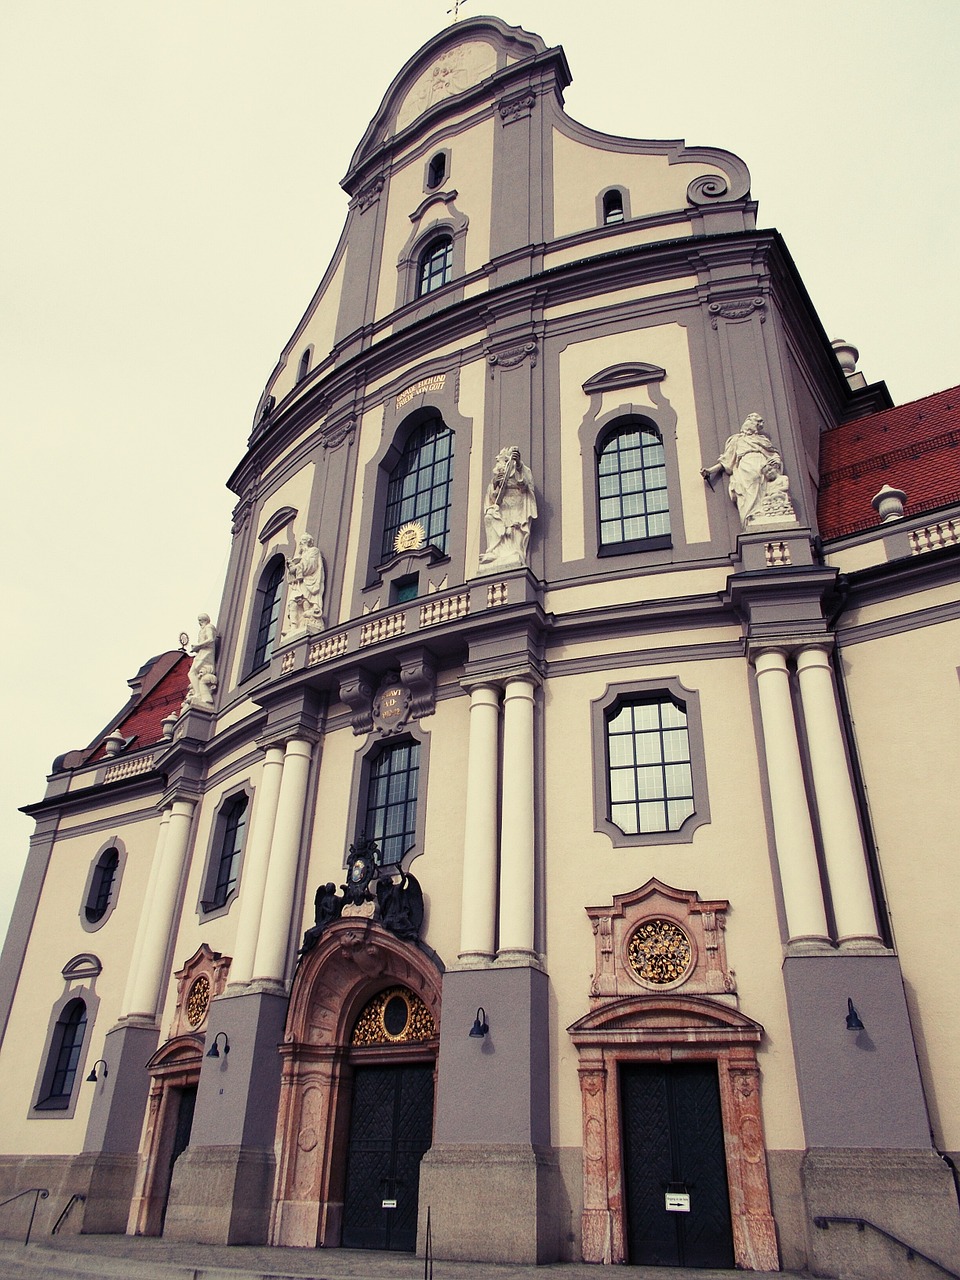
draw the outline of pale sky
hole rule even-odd
[[[150,656],[174,647],[182,630],[195,634],[198,611],[218,612],[234,500],[224,482],[242,454],[260,392],[335,248],[348,203],[338,181],[393,76],[422,43],[449,22],[450,0],[370,0],[347,7],[311,0],[0,0],[0,220],[0,357],[6,430],[2,542],[4,760],[0,778],[0,932],[5,928],[33,824],[16,807],[41,798],[54,756],[87,744],[127,699],[127,681]],[[829,335],[855,342],[868,380],[885,379],[898,404],[960,382],[957,300],[960,115],[955,67],[960,21],[958,0],[576,0],[468,0],[463,17],[491,12],[564,47],[574,77],[565,104],[573,118],[604,132],[724,147],[745,159],[762,226],[781,230]]]

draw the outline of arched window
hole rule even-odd
[[[420,745],[417,741],[402,741],[383,748],[368,761],[365,811],[362,831],[365,836],[378,844],[382,864],[397,864],[416,842],[418,784]]]
[[[446,152],[438,152],[431,160],[428,167],[426,186],[429,190],[433,190],[439,187],[443,182],[446,175]]]
[[[92,924],[102,920],[110,904],[119,861],[119,853],[116,847],[111,847],[103,852],[97,862],[91,882],[85,906],[84,913],[87,921]]]
[[[597,469],[600,555],[670,545],[670,522],[664,449],[659,433],[651,426],[629,424],[615,429],[604,438],[598,453]]]
[[[246,830],[248,799],[247,794],[239,794],[231,800],[224,811],[217,877],[211,905],[215,908],[222,907],[236,887],[239,862]]]
[[[624,222],[624,215],[623,194],[617,189],[610,189],[603,194],[603,221],[605,225],[620,223]]]
[[[387,559],[395,554],[395,541],[398,530],[412,521],[422,525],[425,543],[446,552],[449,520],[450,492],[453,462],[453,432],[439,419],[433,419],[416,428],[408,438],[400,457],[389,476],[381,557]]]
[[[277,556],[270,563],[262,579],[257,596],[257,631],[251,669],[256,670],[269,662],[277,635],[284,581],[285,563],[282,556]]]
[[[70,1001],[63,1009],[54,1027],[39,1097],[35,1108],[42,1110],[64,1110],[69,1107],[74,1086],[87,1023],[87,1010],[83,1000],[78,998]]]
[[[417,297],[422,297],[440,288],[451,280],[452,273],[453,251],[453,241],[450,236],[442,235],[430,241],[419,257],[417,281]]]
[[[297,376],[297,383],[301,382],[306,376],[309,371],[310,367],[312,349],[308,346],[303,352],[300,359]]]

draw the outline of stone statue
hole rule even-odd
[[[335,884],[330,881],[317,889],[315,897],[315,925],[305,932],[299,953],[302,957],[314,948],[327,926],[340,917],[344,902],[337,894]]]
[[[196,644],[192,648],[194,656],[188,675],[189,689],[181,707],[181,713],[191,708],[197,708],[211,711],[215,708],[213,694],[217,686],[216,664],[217,630],[207,614],[202,613],[197,617],[200,628]]]
[[[519,449],[510,445],[498,454],[485,498],[484,524],[487,546],[480,558],[479,573],[486,574],[521,567],[527,564],[527,554],[532,522],[537,516],[537,505],[532,472],[522,461]]]
[[[415,941],[419,938],[424,916],[424,903],[422,890],[416,878],[410,873],[401,872],[399,883],[390,878],[381,876],[376,882],[376,891],[381,926],[402,940]]]
[[[310,534],[305,533],[299,538],[296,552],[287,565],[287,574],[289,585],[285,622],[283,634],[290,635],[303,630],[315,632],[323,630],[323,600],[325,584],[325,574],[321,554]]]
[[[763,430],[763,417],[757,413],[750,413],[737,433],[729,437],[717,462],[701,469],[701,474],[708,482],[721,473],[730,475],[729,492],[731,500],[737,504],[743,530],[747,531],[758,526],[796,523],[796,517],[789,495],[789,481],[783,473],[782,457],[771,439]]]

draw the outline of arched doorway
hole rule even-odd
[[[765,1157],[757,1050],[764,1028],[736,1009],[735,980],[727,966],[724,940],[726,901],[702,901],[695,892],[675,889],[654,879],[631,893],[615,896],[610,906],[587,908],[596,939],[596,965],[590,989],[590,1012],[567,1028],[578,1051],[583,1121],[583,1189],[582,1246],[584,1261],[777,1271],[779,1262]]]
[[[147,1121],[137,1191],[132,1202],[131,1229],[135,1235],[156,1236],[162,1235],[174,1164],[188,1145],[201,1068],[204,1039],[198,1035],[183,1035],[166,1042],[146,1064],[151,1076]]]
[[[279,1162],[271,1239],[277,1245],[414,1248],[416,1235],[416,1177],[432,1122],[433,1077],[439,1041],[441,972],[425,953],[370,922],[356,917],[335,921],[301,963],[294,981],[284,1041],[279,1050],[283,1060],[278,1125]],[[412,1113],[412,1130],[402,1126]]]

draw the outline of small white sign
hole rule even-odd
[[[689,1193],[665,1192],[665,1209],[669,1212],[690,1212],[690,1197]]]
[[[382,1209],[397,1209],[397,1200],[394,1198],[382,1200]]]

